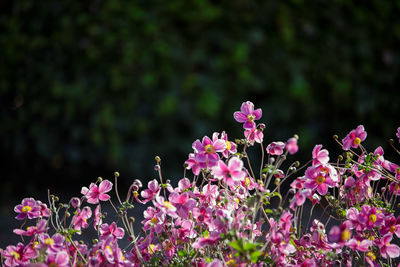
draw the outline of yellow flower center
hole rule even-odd
[[[108,253],[113,253],[113,252],[112,248],[108,245],[107,244],[106,249],[110,252]]]
[[[47,266],[52,267],[58,267],[58,264],[54,263],[56,262],[52,262]]]
[[[250,122],[253,122],[255,118],[256,117],[252,114],[249,114],[247,117]]]
[[[396,231],[396,227],[395,226],[391,226],[389,230],[392,234],[393,233]]]
[[[154,244],[150,244],[148,247],[148,250],[149,254],[154,254],[155,250],[153,249],[155,249],[155,245]]]
[[[374,253],[371,251],[370,251],[366,253],[367,258],[368,257],[373,261],[375,261],[376,257]]]
[[[22,209],[23,214],[24,213],[27,213],[32,210],[32,207],[28,206],[24,206]]]
[[[315,180],[318,185],[320,185],[325,182],[325,177],[323,176],[317,176]]]
[[[371,214],[370,216],[369,214],[369,221],[373,223],[376,222],[377,218],[375,214]]]
[[[168,209],[173,210],[174,208],[174,206],[172,205],[173,204],[168,201],[164,201],[163,206],[164,204],[164,208],[165,207]]]
[[[231,267],[235,267],[238,266],[235,259],[230,259],[230,260],[226,262],[227,266]]]
[[[245,179],[245,183],[246,187],[250,186],[251,182],[249,178],[247,176]]]
[[[229,150],[230,150],[232,146],[230,142],[228,141],[226,141],[226,149]]]
[[[343,232],[342,230],[341,236],[341,240],[344,241],[348,240],[350,238],[351,234],[348,230],[344,230]]]
[[[54,245],[54,239],[50,238],[46,238],[44,242],[45,244],[50,246]]]
[[[19,260],[20,258],[20,254],[14,251],[11,251],[10,254],[15,258],[13,259]]]
[[[353,144],[355,145],[359,145],[361,143],[361,139],[357,137],[353,140]]]
[[[328,174],[329,172],[329,170],[327,168],[323,167],[320,169],[321,173]]]
[[[205,148],[204,148],[207,154],[210,154],[215,152],[215,148],[210,144],[208,145],[206,145]]]
[[[153,218],[149,221],[153,224],[156,224],[158,220],[155,216],[154,218]]]

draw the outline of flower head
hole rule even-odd
[[[357,148],[360,144],[361,142],[365,140],[367,136],[367,132],[364,130],[364,126],[363,125],[359,125],[356,129],[354,129],[342,140],[343,146],[343,150],[348,150],[351,148],[349,147]]]
[[[273,142],[268,145],[266,149],[267,153],[269,153],[271,155],[282,155],[285,147],[285,143],[278,141],[280,142]]]
[[[93,204],[98,204],[99,200],[104,201],[110,200],[110,196],[106,193],[110,191],[112,189],[112,185],[113,185],[110,181],[106,180],[103,180],[98,187],[95,183],[93,183],[88,187],[90,188],[84,187],[82,187],[81,192],[81,193],[87,197],[87,202]]]
[[[215,166],[218,161],[220,158],[217,152],[223,152],[226,148],[226,144],[225,140],[220,139],[212,140],[207,136],[203,137],[202,141],[198,140],[195,141],[192,146],[195,151],[195,160],[199,162],[200,163],[205,163],[206,167],[210,167]]]
[[[225,183],[229,185],[233,185],[235,183],[234,182],[243,180],[245,178],[246,174],[243,170],[243,162],[237,157],[232,157],[229,161],[227,166],[221,159],[218,163],[218,165],[212,168],[212,173],[214,177],[220,180],[222,179]]]
[[[234,113],[234,117],[237,122],[244,123],[243,126],[244,129],[253,129],[257,126],[256,125],[254,121],[260,119],[262,115],[262,111],[260,108],[255,110],[254,109],[254,105],[252,102],[248,101],[241,104],[241,111],[238,111]]]
[[[15,218],[19,220],[22,220],[26,218],[32,219],[37,218],[41,215],[40,214],[41,208],[37,201],[32,198],[26,198],[24,199],[23,199],[22,203],[18,205],[14,208],[14,211],[18,213],[18,214]]]

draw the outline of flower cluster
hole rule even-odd
[[[15,208],[16,218],[29,226],[25,228],[15,229],[14,233],[23,237],[21,242],[1,250],[2,261],[5,266],[231,266],[390,266],[398,263],[400,248],[396,243],[400,235],[400,217],[396,217],[395,210],[400,189],[400,169],[398,165],[385,158],[383,148],[379,147],[369,154],[363,146],[367,133],[361,124],[340,141],[336,135],[335,140],[343,150],[343,154],[331,161],[329,152],[319,144],[312,149],[310,161],[302,166],[297,160],[284,169],[282,164],[298,151],[298,136],[294,135],[286,141],[273,141],[264,146],[264,136],[265,124],[255,124],[262,116],[262,109],[254,109],[253,103],[246,101],[234,115],[234,119],[243,125],[244,131],[243,138],[232,141],[225,132],[213,134],[194,141],[184,168],[184,175],[174,187],[169,180],[164,181],[161,170],[161,159],[156,157],[156,170],[160,178],[148,182],[145,188],[139,179],[132,183],[125,198],[121,198],[117,189],[119,173],[115,173],[114,182],[100,178],[88,187],[82,187],[81,197],[74,197],[67,203],[59,203],[58,197],[50,194],[48,206],[32,198],[26,198]],[[145,205],[140,234],[134,232],[134,205]],[[78,242],[81,233],[92,226],[98,233],[92,243]],[[254,165],[246,151],[257,143],[260,147],[261,164]],[[103,211],[106,202],[113,207],[117,218],[108,215]],[[114,186],[116,202],[110,198]],[[391,142],[392,147],[399,153]]]

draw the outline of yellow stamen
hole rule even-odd
[[[355,145],[359,145],[361,143],[361,139],[357,137],[353,140],[353,144]]]
[[[396,227],[395,226],[391,226],[389,230],[392,234],[393,233],[396,231]]]
[[[226,141],[226,149],[229,150],[230,150],[232,146],[230,142],[228,141]]]
[[[342,241],[346,241],[350,238],[351,234],[348,230],[343,230],[345,231],[342,231],[341,235],[341,239]]]
[[[110,253],[114,253],[113,252],[112,248],[108,245],[107,244],[106,248]]]
[[[20,258],[20,254],[14,251],[11,251],[10,254],[15,258],[13,259],[19,260]]]
[[[150,244],[148,247],[148,250],[149,254],[154,254],[155,250],[155,245],[154,244]]]
[[[168,201],[164,201],[163,205],[165,205],[163,206],[170,210],[173,210],[175,207],[172,205],[173,204]]]
[[[367,258],[368,257],[373,261],[377,260],[376,259],[376,258],[375,254],[371,251],[370,251],[366,253]]]
[[[375,214],[371,214],[370,216],[369,214],[369,221],[373,223],[376,222],[377,218]]]
[[[208,146],[207,144],[204,148],[207,154],[210,154],[215,152],[215,148],[210,144]]]
[[[247,117],[250,122],[253,122],[255,118],[256,117],[252,114],[249,114]]]
[[[44,242],[45,244],[50,246],[54,245],[54,239],[50,238],[46,238]]]
[[[172,242],[168,242],[166,246],[167,251],[168,250],[170,250],[174,247],[173,246]]]
[[[153,218],[149,221],[153,224],[156,224],[158,220],[155,216],[154,218]]]
[[[236,267],[239,265],[237,264],[235,259],[230,259],[230,260],[226,262],[227,266],[232,267]]]
[[[24,213],[27,213],[32,210],[32,207],[28,206],[24,206],[22,209],[23,214]]]
[[[317,176],[315,180],[318,185],[320,185],[325,182],[325,177],[323,176]]]

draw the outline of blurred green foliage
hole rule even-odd
[[[4,183],[2,191],[21,192],[20,182],[28,192],[66,182],[80,187],[84,178],[94,180],[96,176],[109,174],[118,169],[125,178],[153,178],[154,155],[161,156],[171,179],[178,174],[194,140],[215,131],[227,130],[232,138],[241,138],[243,129],[231,117],[243,101],[250,100],[263,109],[263,120],[267,125],[265,135],[267,141],[290,138],[294,133],[299,133],[301,148],[308,156],[314,143],[332,144],[330,137],[336,133],[342,136],[361,123],[365,125],[373,144],[379,138],[381,143],[394,136],[395,128],[400,124],[398,92],[400,57],[400,1],[369,1],[253,1],[241,0],[219,1],[204,0],[136,1],[47,1],[21,0],[0,2],[0,89],[2,105],[0,130]]]

